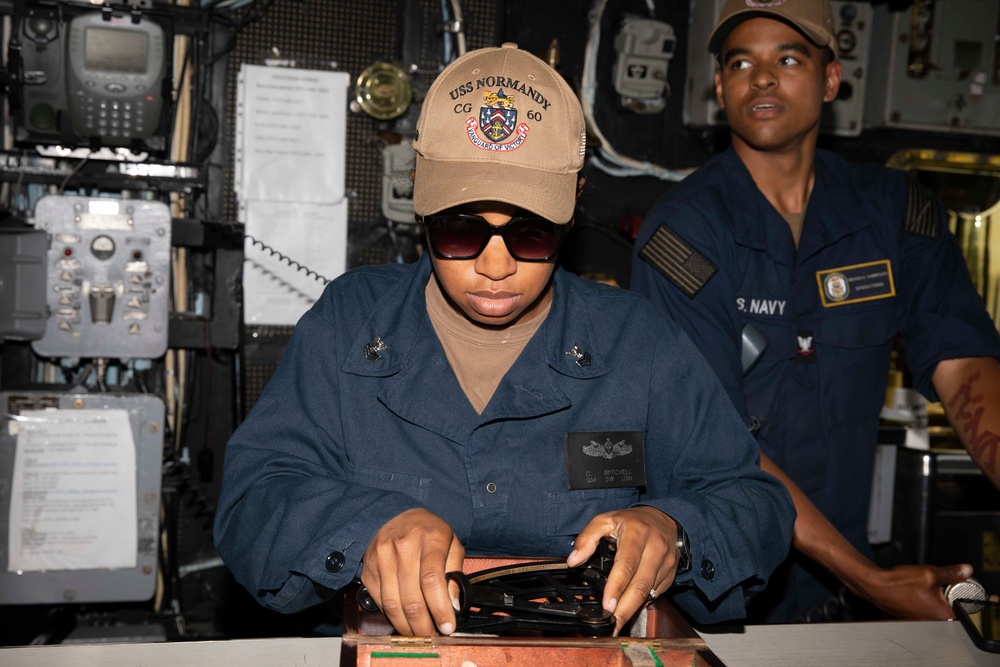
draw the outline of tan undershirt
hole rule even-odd
[[[799,213],[783,213],[781,214],[788,224],[790,228],[796,249],[798,247],[804,222],[805,212],[801,212]]]
[[[436,276],[432,273],[425,289],[425,296],[429,318],[442,345],[450,365],[465,395],[478,414],[482,414],[500,382],[548,314],[550,305],[536,317],[502,328],[495,328],[477,325],[450,304],[439,285]]]

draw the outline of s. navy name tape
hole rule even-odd
[[[717,271],[717,267],[696,250],[674,231],[664,226],[660,226],[639,252],[640,257],[646,261],[690,298],[694,298]]]

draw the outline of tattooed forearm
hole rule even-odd
[[[977,371],[970,375],[948,402],[947,406],[953,410],[951,417],[952,425],[959,433],[971,456],[991,470],[996,470],[998,451],[1000,447],[1000,435],[982,426],[982,418],[985,411],[985,396],[981,389],[973,387],[981,378],[981,372]]]

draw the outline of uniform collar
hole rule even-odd
[[[483,414],[478,416],[467,403],[450,368],[444,361],[444,354],[426,312],[424,290],[432,268],[429,257],[425,255],[413,265],[408,279],[399,282],[375,303],[371,315],[355,335],[341,370],[354,375],[390,379],[379,390],[378,399],[397,415],[445,435],[457,437],[488,421],[506,418],[528,418],[565,409],[572,403],[559,386],[554,373],[584,380],[606,374],[609,369],[593,333],[598,325],[570,276],[560,268],[555,270],[553,301],[548,316],[503,380]],[[454,420],[442,419],[442,409],[458,416]]]
[[[733,239],[738,244],[766,252],[777,262],[792,264],[791,256],[800,261],[828,246],[870,224],[870,220],[862,216],[845,212],[843,202],[836,202],[833,196],[837,171],[849,168],[847,164],[836,166],[837,157],[821,148],[816,151],[816,178],[807,208],[802,235],[797,253],[793,249],[791,235],[774,222],[785,221],[759,190],[746,167],[731,145],[720,157],[724,175],[727,194],[732,204],[729,208],[740,216],[733,224]]]
[[[369,317],[355,334],[346,359],[341,367],[342,371],[356,375],[375,377],[387,377],[399,373],[410,357],[425,327],[431,326],[427,316],[424,291],[431,269],[429,258],[425,256],[413,265],[408,279],[400,280],[378,298]]]
[[[850,164],[830,152],[816,149],[816,177],[808,208],[802,236],[798,252],[798,261],[802,262],[823,249],[873,224],[871,218],[862,214],[861,210],[852,203],[853,185],[848,176],[852,168]]]
[[[723,173],[724,183],[727,198],[730,203],[727,208],[734,213],[732,228],[733,239],[737,244],[764,251],[770,249],[768,230],[764,217],[768,211],[773,211],[766,199],[757,187],[749,172],[734,148],[730,146],[719,158]]]

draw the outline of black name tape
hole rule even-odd
[[[588,432],[566,433],[564,437],[565,459],[568,489],[576,489],[626,487],[638,487],[646,485],[644,450],[644,431],[621,431],[617,432]]]

